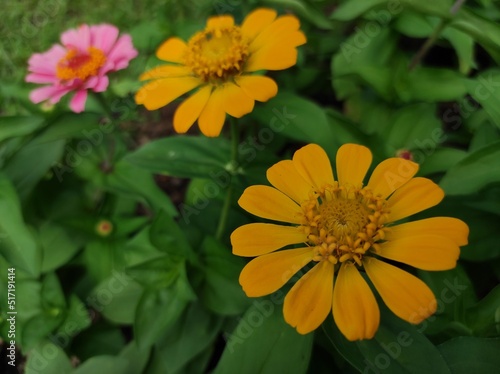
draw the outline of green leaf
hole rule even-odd
[[[490,184],[500,182],[500,164],[498,161],[500,157],[500,140],[487,146],[469,154],[449,170],[441,180],[440,185],[448,195],[464,195],[474,193],[480,191]]]
[[[324,110],[312,101],[301,97],[290,92],[281,91],[278,95],[268,102],[255,108],[252,114],[261,124],[269,124],[269,129],[275,133],[281,133],[295,140],[316,143],[325,146],[334,138]]]
[[[300,0],[264,0],[263,3],[268,4],[272,6],[282,6],[292,10],[296,12],[303,17],[315,25],[319,28],[327,30],[331,30],[333,27],[332,22],[325,16],[323,11],[315,8],[311,5],[304,1]]]
[[[86,307],[78,297],[74,295],[71,295],[69,301],[69,306],[67,310],[66,317],[54,336],[52,338],[56,340],[60,346],[66,346],[69,342],[71,338],[91,325],[91,320]]]
[[[187,178],[199,177],[208,178],[215,173],[225,169],[229,162],[229,142],[223,138],[209,138],[198,136],[173,136],[167,138],[156,140],[146,144],[134,152],[130,153],[124,159],[132,164],[151,172]]]
[[[9,176],[16,188],[21,198],[25,199],[30,193],[36,185],[48,172],[62,156],[65,144],[65,140],[59,140],[43,143],[38,143],[35,139],[26,145],[9,160],[4,169],[5,174]]]
[[[497,285],[494,289],[489,292],[486,296],[475,305],[470,308],[466,311],[466,318],[468,326],[478,335],[489,336],[494,336],[500,333],[500,285]]]
[[[195,295],[188,281],[185,269],[183,271],[173,284],[167,288],[157,289],[146,289],[143,294],[137,307],[134,324],[134,332],[140,348],[150,347],[167,331],[172,328],[190,301],[194,299]],[[162,319],[157,317],[162,315]]]
[[[313,334],[302,335],[283,321],[282,309],[268,300],[254,301],[254,303],[240,320],[238,325],[229,336],[225,336],[226,340],[226,347],[213,374],[250,374],[259,373],[263,374],[272,373],[282,373],[299,374],[307,372],[313,343]]]
[[[53,142],[59,140],[65,140],[71,138],[83,139],[95,145],[103,140],[103,135],[112,131],[113,125],[109,124],[102,126],[99,125],[102,116],[95,113],[85,112],[83,113],[64,113],[48,124],[43,133],[35,139],[35,144],[40,144]]]
[[[498,90],[500,86],[500,70],[489,70],[491,71],[481,73],[476,79],[464,79],[463,81],[468,92],[483,108],[496,126],[500,128],[500,95],[498,95]]]
[[[440,351],[447,362],[453,374],[486,373],[492,373],[497,372],[500,365],[500,357],[498,353],[500,350],[500,338],[488,339],[473,337],[459,337],[450,340],[438,346]]]
[[[124,374],[128,373],[128,360],[122,357],[108,356],[102,355],[100,356],[96,356],[89,359],[84,362],[77,368],[73,372],[73,374],[88,374],[103,373]]]
[[[154,180],[151,172],[131,164],[125,160],[120,160],[114,167],[112,173],[106,175],[106,186],[111,189],[124,195],[136,198],[139,196],[143,198],[154,211],[160,208],[166,211],[169,215],[174,217],[179,214],[166,193],[160,189]]]
[[[95,356],[104,355],[118,355],[125,347],[125,340],[123,330],[118,326],[113,326],[102,320],[97,320],[88,328],[84,330],[75,337],[71,345],[71,352],[82,361],[89,359]]]
[[[214,342],[221,327],[222,323],[222,318],[212,315],[207,311],[198,303],[192,303],[183,314],[176,325],[168,332],[170,333],[158,342],[156,352],[158,355],[156,365],[163,365],[165,373],[171,373],[180,372],[182,368]]]
[[[38,276],[40,272],[41,258],[41,254],[31,233],[26,226],[23,220],[20,204],[16,193],[10,181],[4,175],[0,174],[0,217],[7,217],[9,218],[0,220],[0,252],[11,264],[24,270],[34,276]]]
[[[92,302],[92,306],[100,311],[107,320],[117,324],[132,324],[135,318],[136,309],[143,292],[143,288],[131,278],[124,273],[118,272],[114,272],[112,276],[98,285],[92,292],[89,298]]]
[[[420,166],[419,173],[421,175],[426,176],[431,174],[445,172],[451,169],[455,165],[467,156],[467,152],[459,149],[451,148],[446,148],[438,147],[435,151],[428,155],[424,157],[423,161]]]
[[[25,368],[25,374],[68,374],[73,372],[73,368],[70,360],[62,348],[52,343],[52,342],[45,341],[40,343],[30,351],[28,353],[28,357]]]
[[[139,264],[132,267],[127,268],[126,272],[138,282],[145,287],[152,288],[164,288],[170,286],[180,275],[185,265],[184,261],[174,261],[168,256],[163,256]]]
[[[71,238],[65,229],[58,225],[48,221],[39,226],[39,238],[42,251],[42,272],[46,272],[54,270],[65,264],[76,254],[80,247],[79,241],[74,238]]]
[[[11,117],[0,117],[0,142],[10,138],[28,135],[32,133],[40,127],[41,127],[44,122],[44,118],[36,116],[13,116]]]
[[[347,341],[330,317],[323,325],[324,330],[337,351],[360,372],[367,372],[371,371],[396,374],[403,373],[451,373],[440,352],[422,333],[427,327],[426,321],[418,328],[396,317],[384,306],[380,304],[381,314],[381,322],[374,339],[354,342]]]
[[[467,92],[462,75],[450,69],[420,67],[408,73],[406,69],[402,69],[393,83],[398,95],[404,102],[421,101],[430,103],[435,102],[460,100]],[[437,86],[436,82],[441,82]]]
[[[201,299],[209,309],[218,314],[225,315],[235,315],[240,314],[248,308],[250,301],[246,296],[241,287],[238,281],[239,275],[245,263],[242,259],[233,255],[228,248],[225,247],[211,237],[206,237],[201,246],[205,264],[203,268],[205,272],[205,281],[203,286]]]
[[[131,341],[120,353],[119,357],[128,360],[128,367],[124,374],[132,374],[143,373],[149,358],[150,353],[149,350],[141,350],[135,341]]]

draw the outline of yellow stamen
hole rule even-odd
[[[248,48],[248,41],[243,37],[240,27],[236,26],[229,27],[206,29],[194,35],[188,42],[188,48],[184,58],[184,64],[188,67],[199,77],[205,82],[220,83],[227,81],[241,73],[249,53]]]
[[[93,47],[89,47],[86,53],[83,53],[74,49],[69,50],[66,55],[57,63],[56,73],[57,77],[62,80],[66,80],[79,79],[83,81],[92,76],[97,76],[99,69],[106,63],[106,56],[100,49]]]

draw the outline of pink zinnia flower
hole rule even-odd
[[[107,73],[127,68],[130,60],[137,56],[137,51],[134,49],[130,35],[123,35],[118,38],[119,30],[114,26],[107,24],[89,26],[85,24],[76,29],[71,29],[63,33],[61,37],[61,45],[57,44],[44,53],[33,54],[29,60],[29,73],[26,78],[27,82],[43,84],[49,84],[31,91],[30,98],[35,104],[47,100],[53,104],[57,103],[64,95],[70,92],[76,92],[70,102],[71,110],[78,113],[84,110],[87,97],[87,89],[96,92],[102,92],[107,89],[109,82]]]

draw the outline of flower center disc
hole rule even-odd
[[[318,197],[313,197],[302,205],[304,213],[304,221],[301,227],[308,236],[308,240],[314,252],[313,261],[321,261],[325,260],[335,264],[339,262],[351,261],[361,266],[363,257],[367,251],[377,252],[380,248],[378,242],[384,239],[386,229],[384,225],[388,216],[385,199],[375,196],[368,188],[346,188],[335,182],[334,186],[326,185]]]
[[[69,50],[65,57],[64,57],[58,62],[56,70],[57,77],[62,80],[66,80],[79,79],[83,81],[92,76],[97,76],[99,69],[106,63],[106,56],[101,50],[91,46],[87,51],[87,53],[83,53],[74,49]]]
[[[189,41],[184,63],[199,77],[206,82],[224,82],[231,78],[240,74],[242,70],[248,54],[248,43],[244,40],[240,28],[235,25],[230,27],[215,29],[207,29],[196,34]]]

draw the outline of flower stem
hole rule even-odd
[[[436,28],[419,50],[413,58],[410,63],[408,68],[411,72],[427,54],[430,49],[434,45],[444,29],[448,24],[452,20],[443,18],[437,26]],[[451,17],[453,16],[459,11],[461,7],[465,2],[465,0],[456,0],[450,10]]]
[[[99,93],[91,91],[91,92],[94,97],[98,102],[101,107],[104,111],[107,117],[111,120],[113,119],[112,111],[111,110],[105,98],[102,93]]]
[[[229,185],[226,191],[225,199],[223,205],[217,228],[215,235],[216,239],[220,241],[224,232],[227,223],[232,197],[234,187],[233,186],[233,176],[238,166],[238,156],[239,134],[239,126],[234,118],[230,117],[231,139],[231,159],[229,167],[229,173],[230,171],[229,179]]]

